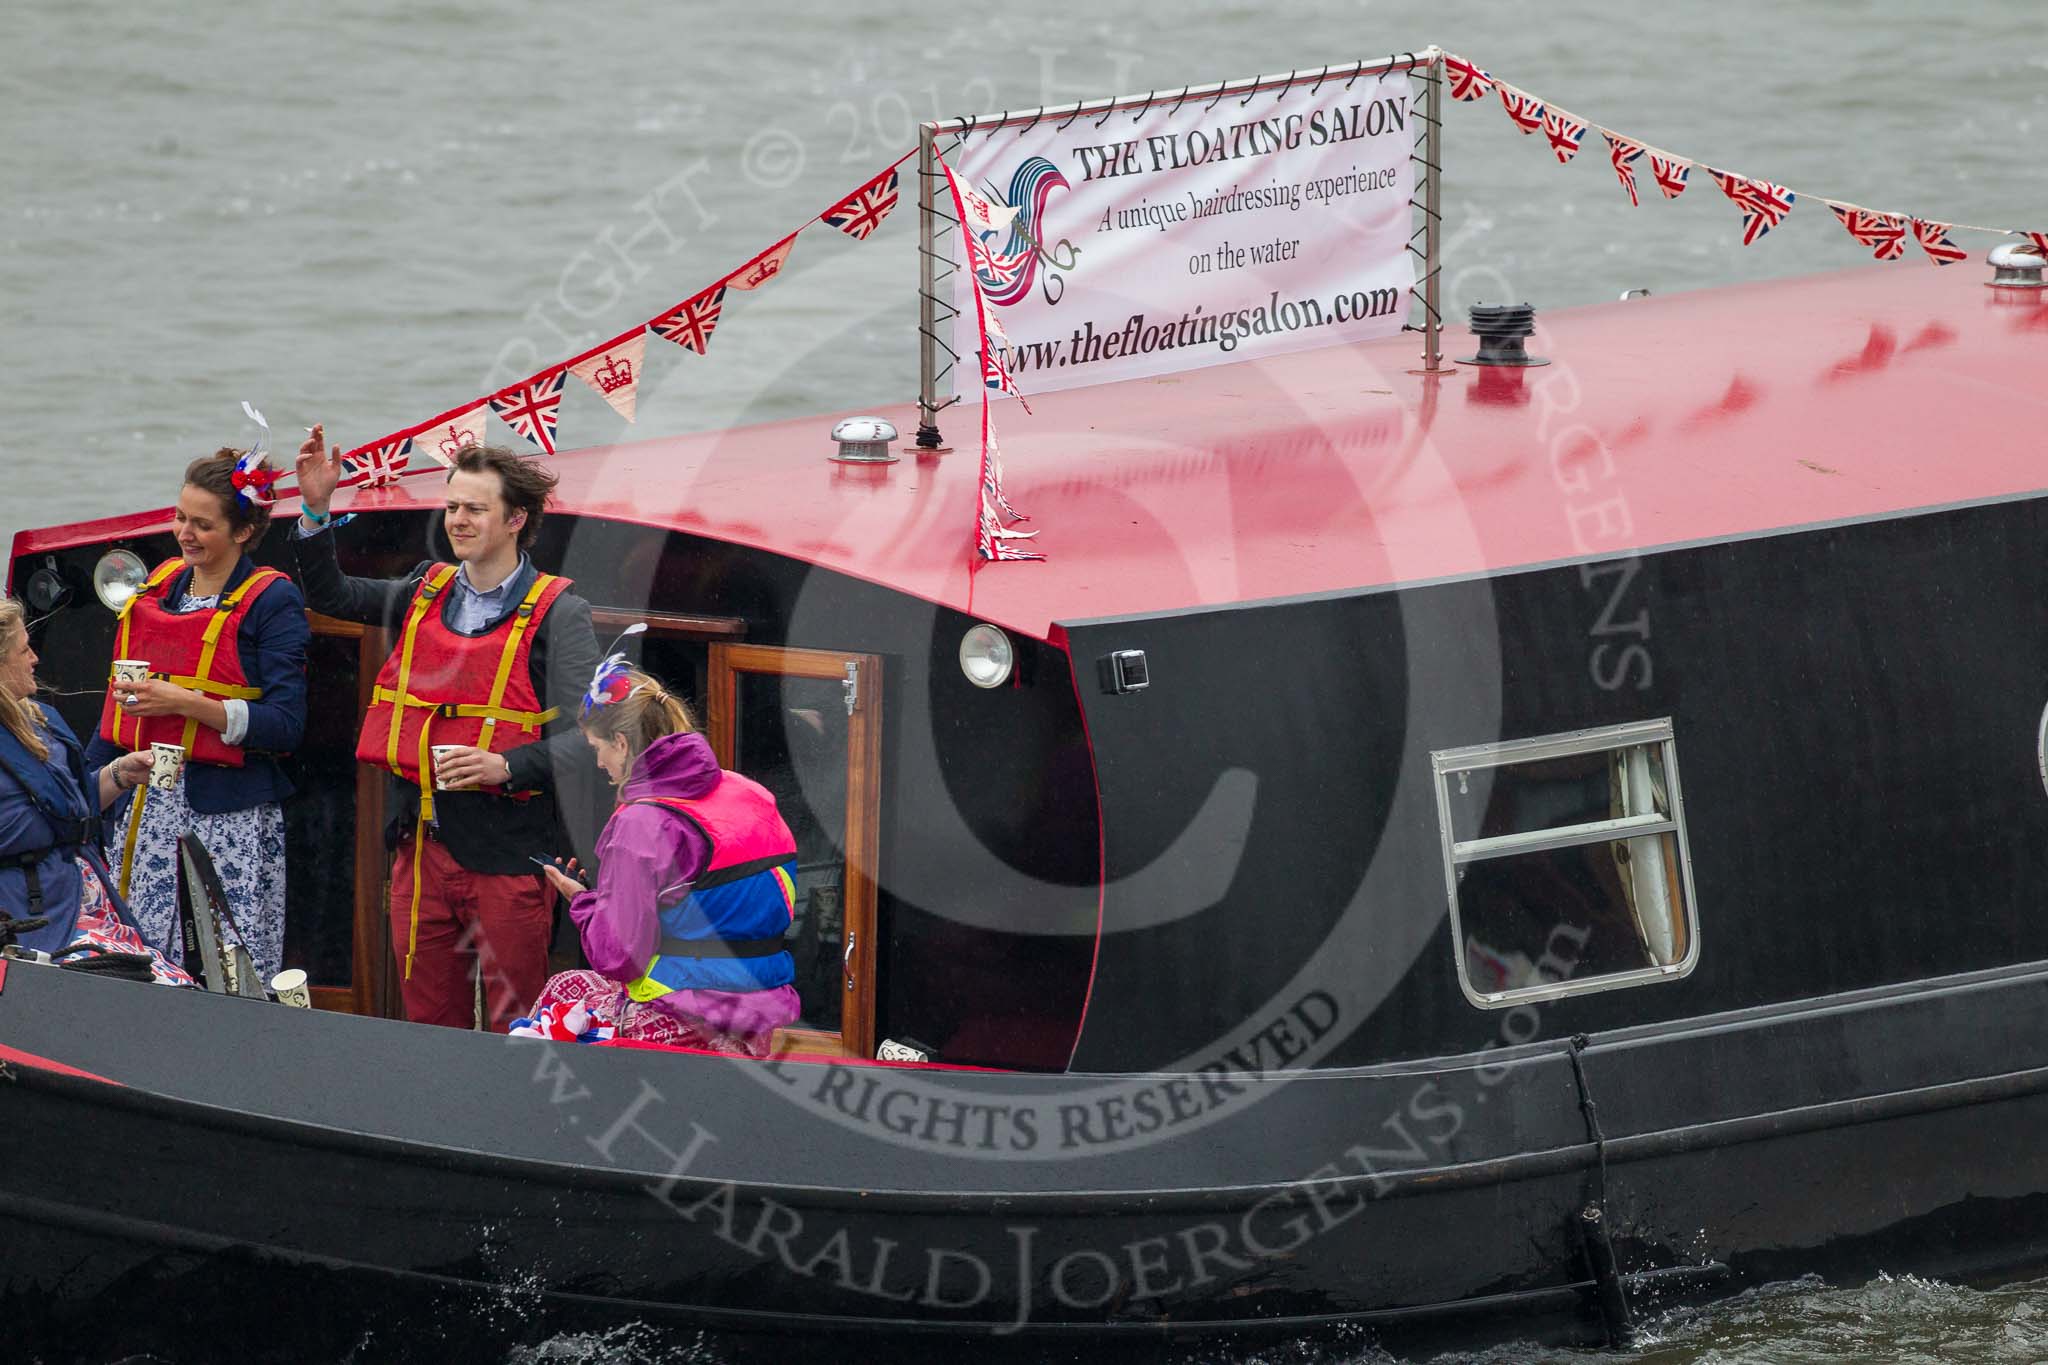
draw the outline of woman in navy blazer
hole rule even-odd
[[[305,660],[310,633],[302,596],[291,579],[248,558],[268,527],[269,506],[250,494],[264,472],[243,452],[224,450],[189,465],[172,519],[181,556],[160,566],[123,610],[114,657],[149,664],[147,680],[112,682],[86,764],[160,743],[177,744],[187,752],[173,787],[138,791],[138,807],[110,811],[113,860],[128,884],[122,889],[148,941],[176,961],[182,950],[175,899],[177,838],[197,833],[219,873],[233,921],[226,929],[247,945],[265,982],[281,969],[286,899],[285,836],[281,803],[293,790],[275,758],[296,748],[303,734],[306,704]]]

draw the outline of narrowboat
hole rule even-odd
[[[573,577],[606,628],[645,619],[644,664],[700,697],[720,759],[771,787],[799,835],[802,1025],[770,1061],[413,1027],[392,1015],[378,778],[351,758],[379,632],[315,618],[311,716],[290,817],[290,960],[312,973],[315,1010],[0,960],[1,1292],[12,1322],[103,1326],[110,1295],[311,1304],[506,1303],[521,1324],[567,1315],[744,1329],[897,1330],[1132,1343],[1187,1333],[1363,1328],[1564,1338],[1621,1334],[1650,1305],[1802,1274],[2017,1275],[2048,1252],[2048,630],[2048,500],[2042,468],[2048,297],[2027,257],[1993,288],[1984,269],[1895,266],[1542,313],[1521,363],[1419,371],[1403,337],[1045,395],[1007,423],[1009,492],[1042,529],[1043,563],[975,563],[972,451],[835,461],[830,417],[569,452],[536,558]],[[81,728],[98,709],[115,619],[94,590],[173,552],[162,510],[18,535],[8,581],[43,604],[40,673]],[[352,572],[397,575],[436,550],[438,478],[357,493],[341,551]]]

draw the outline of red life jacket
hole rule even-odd
[[[257,568],[234,591],[224,594],[215,608],[182,613],[172,611],[167,600],[173,579],[186,562],[174,558],[156,567],[142,588],[122,606],[113,658],[140,658],[149,662],[152,677],[220,699],[258,700],[262,691],[248,685],[236,643],[239,628],[257,597],[285,576],[275,569]],[[101,737],[128,750],[145,750],[155,742],[183,745],[189,761],[236,767],[244,766],[244,749],[226,743],[220,731],[179,716],[142,717],[126,714],[117,702],[111,671],[98,732]]]
[[[376,681],[355,752],[359,761],[383,767],[421,788],[421,821],[434,819],[431,747],[451,743],[491,750],[501,725],[517,728],[520,743],[539,738],[543,726],[557,716],[559,708],[542,709],[528,666],[536,628],[571,580],[541,573],[512,616],[482,636],[463,636],[443,622],[440,599],[457,571],[454,565],[432,564],[416,589],[399,645],[385,661]]]

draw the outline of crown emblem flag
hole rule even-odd
[[[484,417],[490,408],[489,400],[480,400],[472,406],[452,414],[446,414],[413,433],[407,433],[413,438],[415,451],[422,448],[443,466],[452,467],[456,455],[465,447],[483,444]]]
[[[568,372],[590,385],[629,423],[635,420],[637,386],[644,363],[647,329],[643,326],[613,339],[579,357],[568,365]]]
[[[793,233],[780,242],[760,254],[722,282],[725,287],[743,290],[752,290],[772,279],[782,271],[793,249],[797,234]]]

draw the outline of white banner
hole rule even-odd
[[[989,256],[980,282],[1010,343],[1013,376],[1026,395],[1390,335],[1405,324],[1414,275],[1410,251],[1413,145],[1409,78],[1399,74],[1271,90],[1216,101],[1159,99],[1152,107],[970,134],[945,159],[993,204],[975,229]],[[956,287],[957,388],[967,397],[981,381],[968,270],[961,269]]]

